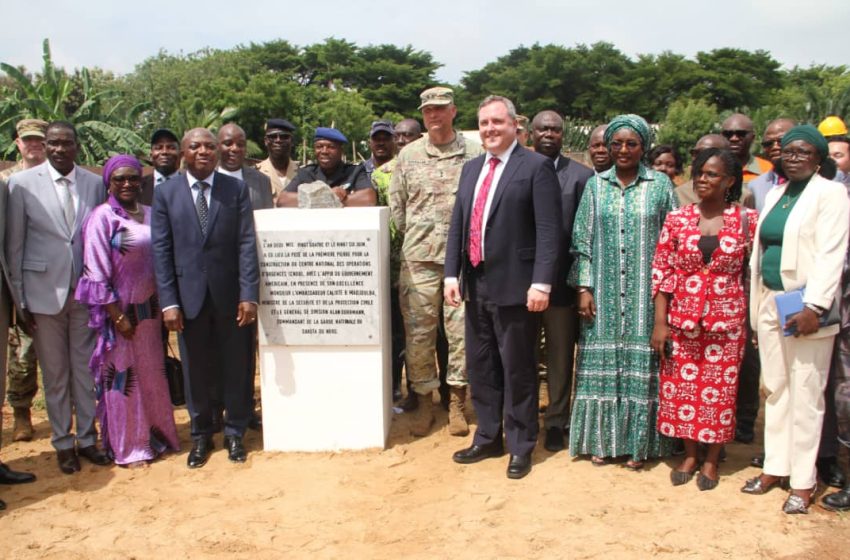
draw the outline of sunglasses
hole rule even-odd
[[[722,134],[725,138],[730,139],[736,136],[740,138],[744,138],[753,131],[746,130],[722,130]]]
[[[265,136],[266,139],[272,141],[278,141],[290,139],[292,138],[292,134],[288,133],[280,132],[274,132],[272,133],[267,133]]]
[[[781,138],[776,138],[778,139],[766,139],[761,142],[761,146],[766,149],[769,148],[773,147],[775,145],[781,145]]]

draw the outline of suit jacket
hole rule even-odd
[[[17,173],[10,178],[5,245],[13,298],[18,309],[41,314],[58,314],[69,296],[69,292],[81,274],[83,249],[81,238],[82,225],[91,210],[106,200],[106,190],[100,177],[80,167],[76,167],[76,188],[79,198],[74,227],[69,229],[65,221],[64,214],[48,170],[49,161],[36,167]]]
[[[785,290],[792,290],[806,286],[805,302],[829,309],[838,293],[847,248],[850,223],[850,204],[845,186],[814,174],[798,199],[785,222],[780,265],[780,276]],[[788,183],[774,187],[767,193],[764,210],[756,231],[750,263],[751,273],[750,293],[751,297],[750,314],[751,325],[756,328],[761,295],[761,266],[762,248],[760,242],[760,232],[763,220],[784,195]],[[820,329],[809,337],[813,338],[836,335],[840,325],[832,325]]]
[[[207,234],[202,234],[191,190],[185,173],[163,182],[155,191],[151,222],[154,259],[160,305],[164,309],[170,306],[180,306],[185,317],[192,320],[200,313],[208,290],[219,313],[235,314],[239,302],[245,301],[258,302],[258,265],[253,216],[248,190],[244,182],[215,171],[210,197]]]
[[[556,276],[562,226],[561,193],[551,159],[517,145],[511,155],[496,187],[485,227],[485,258],[489,295],[497,305],[526,305],[527,292],[532,283],[553,284]],[[486,156],[482,155],[466,163],[462,169],[447,241],[445,271],[446,277],[458,277],[463,291],[463,278],[468,272],[469,263],[468,252],[469,226],[476,183],[483,167]]]
[[[576,294],[575,289],[567,285],[567,275],[574,259],[569,250],[571,246],[572,233],[576,212],[587,182],[594,174],[593,170],[565,156],[561,155],[558,160],[556,174],[559,183],[561,194],[562,225],[558,267],[550,298],[550,305],[561,306],[572,305],[576,303]]]
[[[243,179],[248,188],[253,210],[269,209],[274,207],[274,201],[272,191],[272,187],[270,178],[256,169],[251,167],[243,166],[242,171]]]

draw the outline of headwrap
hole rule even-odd
[[[131,167],[142,173],[142,165],[136,157],[126,154],[119,154],[109,158],[104,166],[102,175],[104,185],[108,188],[112,173],[117,169],[123,167]]]
[[[608,125],[603,137],[606,146],[610,144],[613,137],[616,132],[623,128],[627,128],[635,132],[639,137],[641,141],[643,149],[648,149],[652,141],[652,131],[647,121],[638,115],[632,114],[624,114],[615,117]]]
[[[800,140],[805,141],[816,149],[822,161],[827,158],[829,151],[828,143],[823,135],[813,126],[809,124],[795,126],[783,135],[781,142],[781,147],[785,148],[790,142]]]

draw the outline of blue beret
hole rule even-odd
[[[327,140],[342,143],[348,143],[347,138],[338,130],[334,128],[324,127],[317,127],[315,131],[314,140]]]

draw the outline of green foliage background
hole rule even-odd
[[[116,151],[147,155],[147,138],[154,129],[165,126],[180,133],[197,125],[216,129],[226,122],[237,122],[247,131],[251,156],[264,157],[260,143],[266,118],[284,117],[296,124],[298,139],[309,139],[314,126],[335,126],[348,136],[361,157],[368,156],[366,143],[370,122],[378,118],[418,117],[419,92],[434,85],[449,85],[455,89],[459,128],[475,129],[477,103],[488,94],[502,94],[512,99],[521,113],[530,116],[543,109],[555,109],[567,117],[566,150],[580,151],[586,147],[588,129],[622,112],[638,113],[657,125],[659,142],[675,144],[683,153],[703,134],[718,130],[721,118],[736,110],[752,115],[758,132],[772,119],[783,115],[814,124],[831,113],[850,119],[850,72],[846,66],[816,65],[786,69],[767,52],[725,48],[698,53],[691,59],[677,53],[643,54],[631,59],[609,42],[567,47],[552,44],[521,46],[481,68],[467,72],[458,84],[439,84],[434,74],[441,65],[429,52],[387,44],[362,46],[332,37],[320,43],[301,47],[282,40],[238,46],[228,50],[204,49],[187,55],[161,52],[139,63],[131,73],[120,76],[95,68],[76,69],[71,73],[53,66],[48,42],[44,40],[44,65],[36,72],[0,63],[0,156],[14,159],[14,122],[26,117],[69,120],[79,128],[83,148],[82,163],[97,164]],[[309,157],[309,142],[298,142],[298,157]]]

